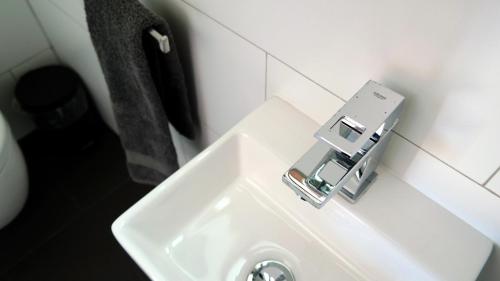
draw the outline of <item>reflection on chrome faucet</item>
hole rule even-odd
[[[283,176],[283,181],[289,186],[302,198],[317,208],[321,208],[332,196],[338,192],[351,202],[355,202],[363,193],[376,175],[374,171],[389,140],[390,132],[398,122],[404,97],[387,88],[373,81],[368,81],[330,120],[319,129],[315,136],[319,141],[292,166]]]

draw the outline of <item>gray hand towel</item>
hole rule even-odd
[[[119,131],[121,141],[126,154],[130,176],[135,182],[156,185],[175,171],[178,167],[176,154],[168,127],[169,119],[179,132],[189,137],[194,137],[194,128],[184,82],[184,77],[170,29],[165,21],[135,0],[85,0],[85,7],[90,34],[107,82]],[[152,28],[169,37],[171,50],[168,54],[161,53],[151,40],[148,32]]]

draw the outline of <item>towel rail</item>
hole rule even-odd
[[[166,54],[170,52],[170,46],[168,37],[165,35],[160,34],[159,32],[154,29],[150,29],[149,34],[153,37],[158,41],[160,50],[164,53]]]

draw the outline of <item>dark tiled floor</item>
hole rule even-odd
[[[109,131],[105,131],[93,145],[79,152],[65,153],[50,152],[44,145],[43,136],[33,134],[23,139],[20,143],[26,158],[30,175],[30,194],[25,208],[15,221],[0,231],[0,280],[48,280],[52,281],[105,280],[149,280],[117,243],[111,232],[111,223],[123,212],[152,189],[149,187],[133,183],[127,175],[124,156],[117,137]]]

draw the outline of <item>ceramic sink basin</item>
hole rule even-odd
[[[265,260],[276,260],[289,267],[297,280],[474,280],[487,259],[492,247],[491,241],[395,177],[382,167],[378,170],[379,176],[371,188],[357,204],[353,205],[340,198],[333,199],[323,208],[319,210],[301,200],[281,182],[281,174],[314,143],[313,132],[320,126],[286,103],[276,98],[263,105],[215,143],[161,184],[121,216],[113,225],[113,232],[120,243],[151,279],[176,281],[193,280],[245,280],[256,263]]]

